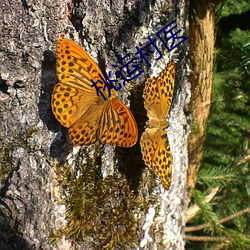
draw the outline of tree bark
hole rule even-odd
[[[191,0],[189,9],[190,37],[189,41],[190,49],[190,62],[192,71],[189,77],[189,80],[191,84],[191,90],[192,96],[190,102],[189,109],[191,114],[192,124],[191,131],[188,142],[189,162],[187,185],[189,191],[188,196],[188,204],[192,195],[191,190],[195,187],[197,176],[202,158],[202,152],[204,141],[207,121],[209,114],[211,102],[213,70],[214,50],[214,32],[215,10],[216,4],[220,1],[208,0],[199,2],[195,0]]]
[[[184,249],[185,241],[184,237],[185,215],[187,155],[187,139],[188,127],[184,110],[188,103],[190,90],[187,81],[187,54],[188,48],[186,42],[178,46],[173,57],[176,62],[176,78],[175,95],[169,118],[170,125],[168,133],[173,159],[173,169],[172,182],[169,192],[161,188],[159,179],[142,163],[139,143],[132,148],[126,149],[97,144],[89,147],[73,147],[68,138],[66,129],[61,127],[51,112],[51,94],[57,81],[55,65],[55,44],[62,34],[80,44],[98,62],[101,69],[109,72],[117,61],[128,53],[136,54],[136,46],[141,48],[148,43],[147,37],[155,38],[155,33],[175,19],[178,27],[186,35],[187,2],[183,0],[170,1],[64,1],[0,0],[0,56],[1,60],[0,71],[0,150],[1,210],[0,235],[0,249],[101,249],[105,248],[114,249]],[[119,92],[119,96],[131,109],[137,121],[140,136],[144,129],[147,114],[143,108],[142,93],[145,79],[151,76],[149,68],[145,68],[145,75],[123,87]],[[152,58],[153,69],[159,73],[165,66],[168,55],[157,62]]]

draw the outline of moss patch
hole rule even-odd
[[[66,165],[56,167],[59,185],[63,188],[62,196],[66,206],[66,213],[67,225],[58,232],[50,236],[52,241],[58,241],[63,235],[76,241],[82,241],[87,242],[97,249],[112,249],[116,248],[123,249],[127,249],[133,247],[137,247],[141,232],[140,227],[140,219],[148,208],[150,201],[140,192],[135,192],[130,188],[124,175],[117,171],[113,175],[103,179],[98,164],[94,165],[87,162],[86,164],[79,164],[77,172],[73,171],[71,167]]]
[[[15,148],[20,147],[28,148],[29,150],[31,149],[28,140],[32,135],[33,133],[37,131],[34,127],[32,127],[27,130],[14,136],[12,142],[7,142],[9,143],[4,144],[0,150],[0,180],[3,184],[5,180],[9,178],[9,177],[12,173],[14,167],[12,161],[12,154]]]

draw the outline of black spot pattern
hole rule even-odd
[[[146,128],[145,132],[143,132],[140,142],[142,152],[144,161],[147,166],[154,168],[159,177],[164,188],[168,190],[170,186],[171,181],[172,165],[172,161],[170,147],[167,135],[164,129],[168,126],[166,119],[167,115],[168,115],[172,100],[174,87],[175,69],[174,61],[170,61],[167,65],[165,69],[160,73],[158,77],[153,77],[152,79],[148,79],[145,85],[143,96],[144,100],[144,105],[147,111],[150,127]],[[156,115],[153,117],[149,117],[153,113]],[[157,116],[157,123],[155,120]]]
[[[137,141],[138,136],[137,127],[133,116],[129,109],[122,103],[119,99],[113,98],[107,106],[106,110],[103,114],[100,121],[101,126],[100,127],[99,134],[100,142],[110,144],[115,144],[122,147],[130,147],[134,145]]]
[[[92,83],[91,79],[97,83],[97,87],[103,87],[101,82],[98,82],[99,74],[102,75],[101,71],[95,63],[83,49],[73,42],[64,38],[60,38],[57,44],[57,73],[59,82],[55,87],[52,96],[52,110],[57,120],[65,127],[69,128],[69,134],[72,141],[75,145],[89,145],[94,143],[98,140],[104,143],[113,144],[123,147],[130,147],[136,143],[138,135],[135,121],[129,109],[121,102],[111,96],[109,101],[99,100],[95,88],[91,87]],[[84,108],[84,104],[92,106],[88,104],[99,105],[101,102],[100,111],[96,116],[80,116],[82,109],[87,112]],[[108,90],[105,91],[105,96],[108,96]],[[83,101],[86,97],[87,103]],[[124,135],[126,132],[126,138]]]

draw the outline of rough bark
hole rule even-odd
[[[0,57],[1,61],[0,70],[0,137],[1,191],[0,249],[101,249],[105,246],[116,249],[184,249],[184,243],[187,155],[187,135],[188,127],[184,111],[188,104],[187,63],[187,43],[180,44],[174,55],[177,69],[175,95],[169,119],[170,125],[168,132],[173,158],[173,177],[169,192],[160,188],[159,180],[144,165],[141,159],[139,144],[130,149],[122,149],[99,144],[89,147],[73,148],[67,137],[67,131],[59,125],[52,114],[50,103],[52,90],[57,81],[55,66],[55,45],[58,38],[63,34],[82,45],[89,54],[98,61],[101,69],[109,71],[118,60],[129,52],[136,53],[135,46],[142,47],[148,42],[147,37],[153,37],[156,32],[176,18],[178,27],[186,33],[187,2],[183,0],[168,2],[150,1],[64,1],[0,0]],[[78,174],[82,163],[89,167],[83,177],[91,179],[96,169],[102,171],[95,183],[104,183],[103,190],[107,190],[107,198],[102,192],[102,186],[92,194],[94,204],[99,204],[103,211],[95,218],[89,218],[100,228],[94,228],[96,233],[82,238],[67,230],[66,212],[75,197],[69,196],[76,191],[83,195],[90,190],[76,190],[78,185],[71,187],[72,182],[68,178]],[[119,96],[125,103],[130,105],[138,123],[139,135],[143,132],[146,116],[139,113],[143,110],[142,92],[144,80],[151,74],[147,74],[119,91]],[[152,57],[153,68],[159,73],[165,66],[164,57],[156,64]],[[116,207],[125,207],[116,213],[117,218],[107,217],[105,210],[113,212]],[[110,228],[110,235],[106,235],[108,239],[97,238],[105,228]],[[65,234],[55,242],[49,241],[53,233]],[[119,220],[126,224],[121,227]],[[92,212],[84,210],[85,215]],[[83,224],[82,231],[87,230]]]
[[[197,2],[196,0],[191,0],[190,3],[189,13],[190,35],[189,43],[190,49],[190,55],[191,73],[189,77],[189,80],[191,84],[191,90],[192,96],[190,101],[189,110],[191,114],[192,123],[190,136],[188,141],[189,163],[187,185],[189,191],[195,187],[197,177],[196,177],[199,170],[202,157],[202,152],[207,121],[210,109],[212,88],[213,67],[214,53],[214,29],[215,9],[217,1],[213,1],[209,0]],[[189,192],[188,198],[190,201],[191,192]]]

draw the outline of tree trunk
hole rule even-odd
[[[168,133],[173,159],[172,183],[169,191],[164,190],[155,174],[144,166],[141,156],[139,143],[128,149],[98,144],[87,147],[73,147],[68,138],[66,129],[60,126],[51,111],[51,93],[57,81],[55,62],[55,46],[57,41],[63,34],[83,47],[98,63],[102,70],[111,71],[114,64],[128,53],[136,53],[136,46],[141,48],[148,43],[147,37],[156,38],[155,33],[174,20],[186,36],[187,3],[183,0],[173,1],[61,1],[1,0],[0,5],[0,56],[1,60],[0,71],[0,100],[1,104],[0,115],[0,162],[1,196],[0,249],[105,249],[184,249],[184,243],[187,155],[187,135],[188,127],[184,111],[188,103],[189,86],[187,82],[187,42],[180,44],[174,52],[173,58],[176,63],[176,83],[173,103],[169,118],[170,127]],[[144,65],[146,73],[128,84],[119,91],[119,97],[125,104],[129,104],[136,119],[140,136],[144,129],[146,119],[146,112],[143,108],[142,92],[145,80],[151,76],[149,68]],[[158,73],[164,68],[169,55],[162,45],[161,50],[166,55],[158,61],[151,58],[152,68]]]
[[[192,97],[190,101],[189,109],[191,114],[192,122],[191,132],[188,141],[189,163],[187,185],[189,191],[188,196],[188,204],[191,197],[191,191],[195,186],[197,177],[196,177],[200,167],[200,163],[202,159],[202,152],[205,135],[206,125],[210,109],[212,88],[213,69],[214,51],[214,28],[215,10],[216,4],[220,1],[209,0],[198,2],[195,0],[191,0],[189,10],[190,36],[189,42],[190,48],[190,61],[192,70],[189,79],[191,86]]]

